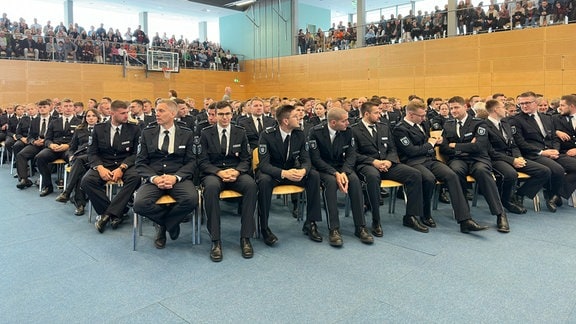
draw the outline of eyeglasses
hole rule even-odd
[[[525,105],[529,105],[535,102],[533,101],[529,101],[527,102],[519,102],[518,105],[520,106]]]
[[[217,116],[223,117],[230,116],[233,114],[230,112],[226,112],[228,113],[217,113]]]

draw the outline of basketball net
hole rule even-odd
[[[163,67],[162,70],[163,73],[165,78],[168,79],[170,79],[170,75],[171,71],[166,67]]]

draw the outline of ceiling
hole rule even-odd
[[[144,11],[180,15],[185,15],[193,19],[210,20],[229,15],[235,14],[248,7],[239,8],[234,6],[226,7],[227,4],[238,0],[166,0],[162,1],[154,0],[73,0],[74,5],[81,5],[84,7],[92,7],[96,6],[118,12],[129,12],[131,13]],[[299,2],[305,4],[322,8],[330,9],[335,15],[342,15],[350,13],[356,13],[356,0],[299,0]],[[366,0],[366,10],[371,10],[379,8],[388,7],[398,4],[406,4],[409,0],[388,0],[380,1]],[[63,0],[47,0],[61,4]]]

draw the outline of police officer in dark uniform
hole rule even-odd
[[[331,246],[342,246],[343,242],[339,229],[340,225],[338,216],[337,197],[337,189],[349,195],[355,227],[355,235],[364,243],[373,244],[373,237],[367,230],[363,210],[363,195],[360,181],[354,170],[356,161],[355,146],[352,130],[348,126],[348,114],[343,108],[333,108],[328,111],[327,123],[318,125],[312,128],[309,135],[309,144],[310,154],[313,166],[317,169],[324,187],[324,199],[328,210],[329,240]]]
[[[562,193],[564,197],[570,196],[576,189],[576,171],[574,168],[576,164],[576,95],[572,94],[573,95],[565,95],[561,97],[559,108],[561,114],[555,115],[552,117],[554,125],[556,129],[556,134],[560,142],[560,146],[559,153],[567,157],[562,159],[564,167],[567,172]]]
[[[406,116],[397,126],[393,131],[393,135],[400,158],[402,162],[418,170],[422,173],[423,183],[423,204],[424,214],[427,215],[431,210],[431,201],[436,180],[437,179],[445,183],[449,189],[450,201],[453,207],[455,218],[460,225],[460,228],[463,233],[467,233],[486,229],[487,227],[478,225],[471,217],[470,212],[470,208],[464,194],[458,177],[455,172],[446,165],[436,159],[435,146],[441,144],[444,139],[440,136],[431,137],[428,135],[430,131],[429,126],[423,122],[426,115],[424,103],[413,101],[406,106]],[[422,125],[423,131],[419,129],[417,125]]]
[[[152,123],[142,131],[139,149],[135,164],[136,170],[145,182],[140,188],[135,198],[134,205],[135,212],[152,220],[157,224],[156,229],[155,247],[161,249],[166,245],[166,231],[168,231],[172,240],[177,239],[180,233],[180,223],[198,205],[198,194],[192,179],[195,167],[195,150],[192,130],[175,122],[175,118],[179,109],[175,101],[164,99],[158,102],[156,108],[156,115],[157,123]],[[154,204],[164,194],[169,194],[177,202],[168,206]]]
[[[88,145],[88,155],[91,168],[82,179],[81,186],[95,210],[101,216],[94,225],[101,234],[109,221],[114,230],[122,223],[126,207],[134,192],[140,184],[140,177],[134,167],[141,131],[139,124],[128,122],[129,110],[125,102],[120,100],[114,100],[111,105],[111,116],[108,121],[95,125]],[[123,184],[111,201],[106,194],[105,184],[110,181],[116,182],[121,180]]]
[[[407,197],[406,214],[403,219],[403,225],[424,233],[428,232],[428,228],[422,223],[434,228],[436,225],[430,214],[424,216],[422,189],[422,177],[420,171],[400,163],[390,128],[387,124],[378,122],[380,115],[379,107],[372,100],[362,104],[360,108],[362,119],[352,127],[356,146],[357,170],[364,179],[367,185],[367,194],[372,211],[373,222],[372,227],[372,234],[381,238],[383,234],[380,219],[379,204],[380,186],[381,180],[394,180],[404,184]]]
[[[261,135],[258,148],[259,160],[257,175],[259,206],[259,214],[261,229],[264,241],[268,246],[276,243],[278,239],[269,228],[268,221],[273,188],[278,185],[293,185],[305,187],[307,200],[307,218],[302,231],[308,235],[310,239],[316,242],[322,242],[322,237],[318,232],[316,221],[321,221],[320,200],[320,178],[317,170],[313,171],[306,143],[306,136],[303,131],[299,129],[298,113],[292,105],[283,105],[276,110],[276,118],[278,126],[267,128]]]
[[[546,199],[546,206],[550,211],[555,212],[558,206],[562,204],[562,194],[566,196],[570,194],[566,192],[562,193],[564,185],[571,186],[576,185],[576,160],[572,157],[559,153],[560,144],[555,132],[555,128],[551,117],[547,115],[539,113],[535,101],[537,96],[532,92],[526,92],[519,95],[517,104],[521,107],[521,112],[509,120],[513,127],[514,138],[524,157],[541,164],[549,168],[551,172],[551,177],[550,182],[545,185],[544,195]]]
[[[506,233],[510,231],[507,217],[500,200],[496,183],[493,177],[489,150],[490,144],[484,120],[471,117],[466,111],[466,106],[465,101],[462,97],[455,96],[448,101],[451,113],[454,117],[454,121],[447,121],[444,125],[444,139],[440,147],[440,152],[447,157],[449,166],[459,177],[463,189],[467,184],[466,178],[468,174],[472,175],[486,200],[492,214],[497,216],[497,228],[499,232]]]
[[[533,161],[527,160],[523,158],[515,142],[510,125],[505,118],[507,113],[503,103],[497,100],[488,100],[486,103],[486,109],[489,114],[486,123],[489,140],[491,144],[490,156],[492,160],[492,165],[495,171],[501,176],[497,178],[500,190],[500,197],[503,205],[510,213],[522,214],[527,212],[526,208],[522,205],[522,197],[526,196],[532,199],[550,179],[550,169]],[[525,180],[516,192],[517,198],[513,199],[514,189],[518,179],[518,171],[529,174],[530,178]]]
[[[251,101],[251,114],[245,118],[238,119],[238,125],[242,126],[245,129],[248,140],[249,141],[251,150],[255,149],[258,145],[259,138],[262,131],[269,127],[276,126],[276,121],[272,118],[264,115],[264,105],[262,99],[258,98],[253,98]]]
[[[51,176],[51,162],[57,159],[68,159],[66,153],[69,148],[75,129],[82,122],[74,115],[74,102],[70,99],[64,99],[61,104],[63,115],[59,118],[54,120],[49,123],[44,145],[46,147],[36,155],[36,161],[39,172],[42,178],[40,197],[46,196],[53,192],[53,188]]]
[[[251,171],[251,153],[245,131],[242,127],[231,124],[232,110],[229,103],[225,101],[221,101],[216,104],[217,120],[216,124],[205,128],[201,131],[200,144],[196,146],[199,153],[198,163],[204,188],[204,199],[207,216],[207,226],[211,236],[212,244],[210,255],[212,261],[217,262],[222,261],[222,250],[220,232],[220,216],[219,195],[222,190],[229,189],[242,193],[241,224],[241,234],[240,245],[243,258],[251,258],[253,254],[253,249],[249,239],[255,231],[254,215],[257,199],[257,186],[254,180],[250,175]]]

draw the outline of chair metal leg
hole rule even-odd
[[[136,251],[136,241],[137,239],[136,230],[138,226],[138,217],[139,217],[137,213],[134,213],[133,222],[133,229],[132,233],[133,241],[133,251]]]
[[[472,206],[475,207],[477,206],[478,187],[476,182],[474,183],[473,184],[473,195]]]

